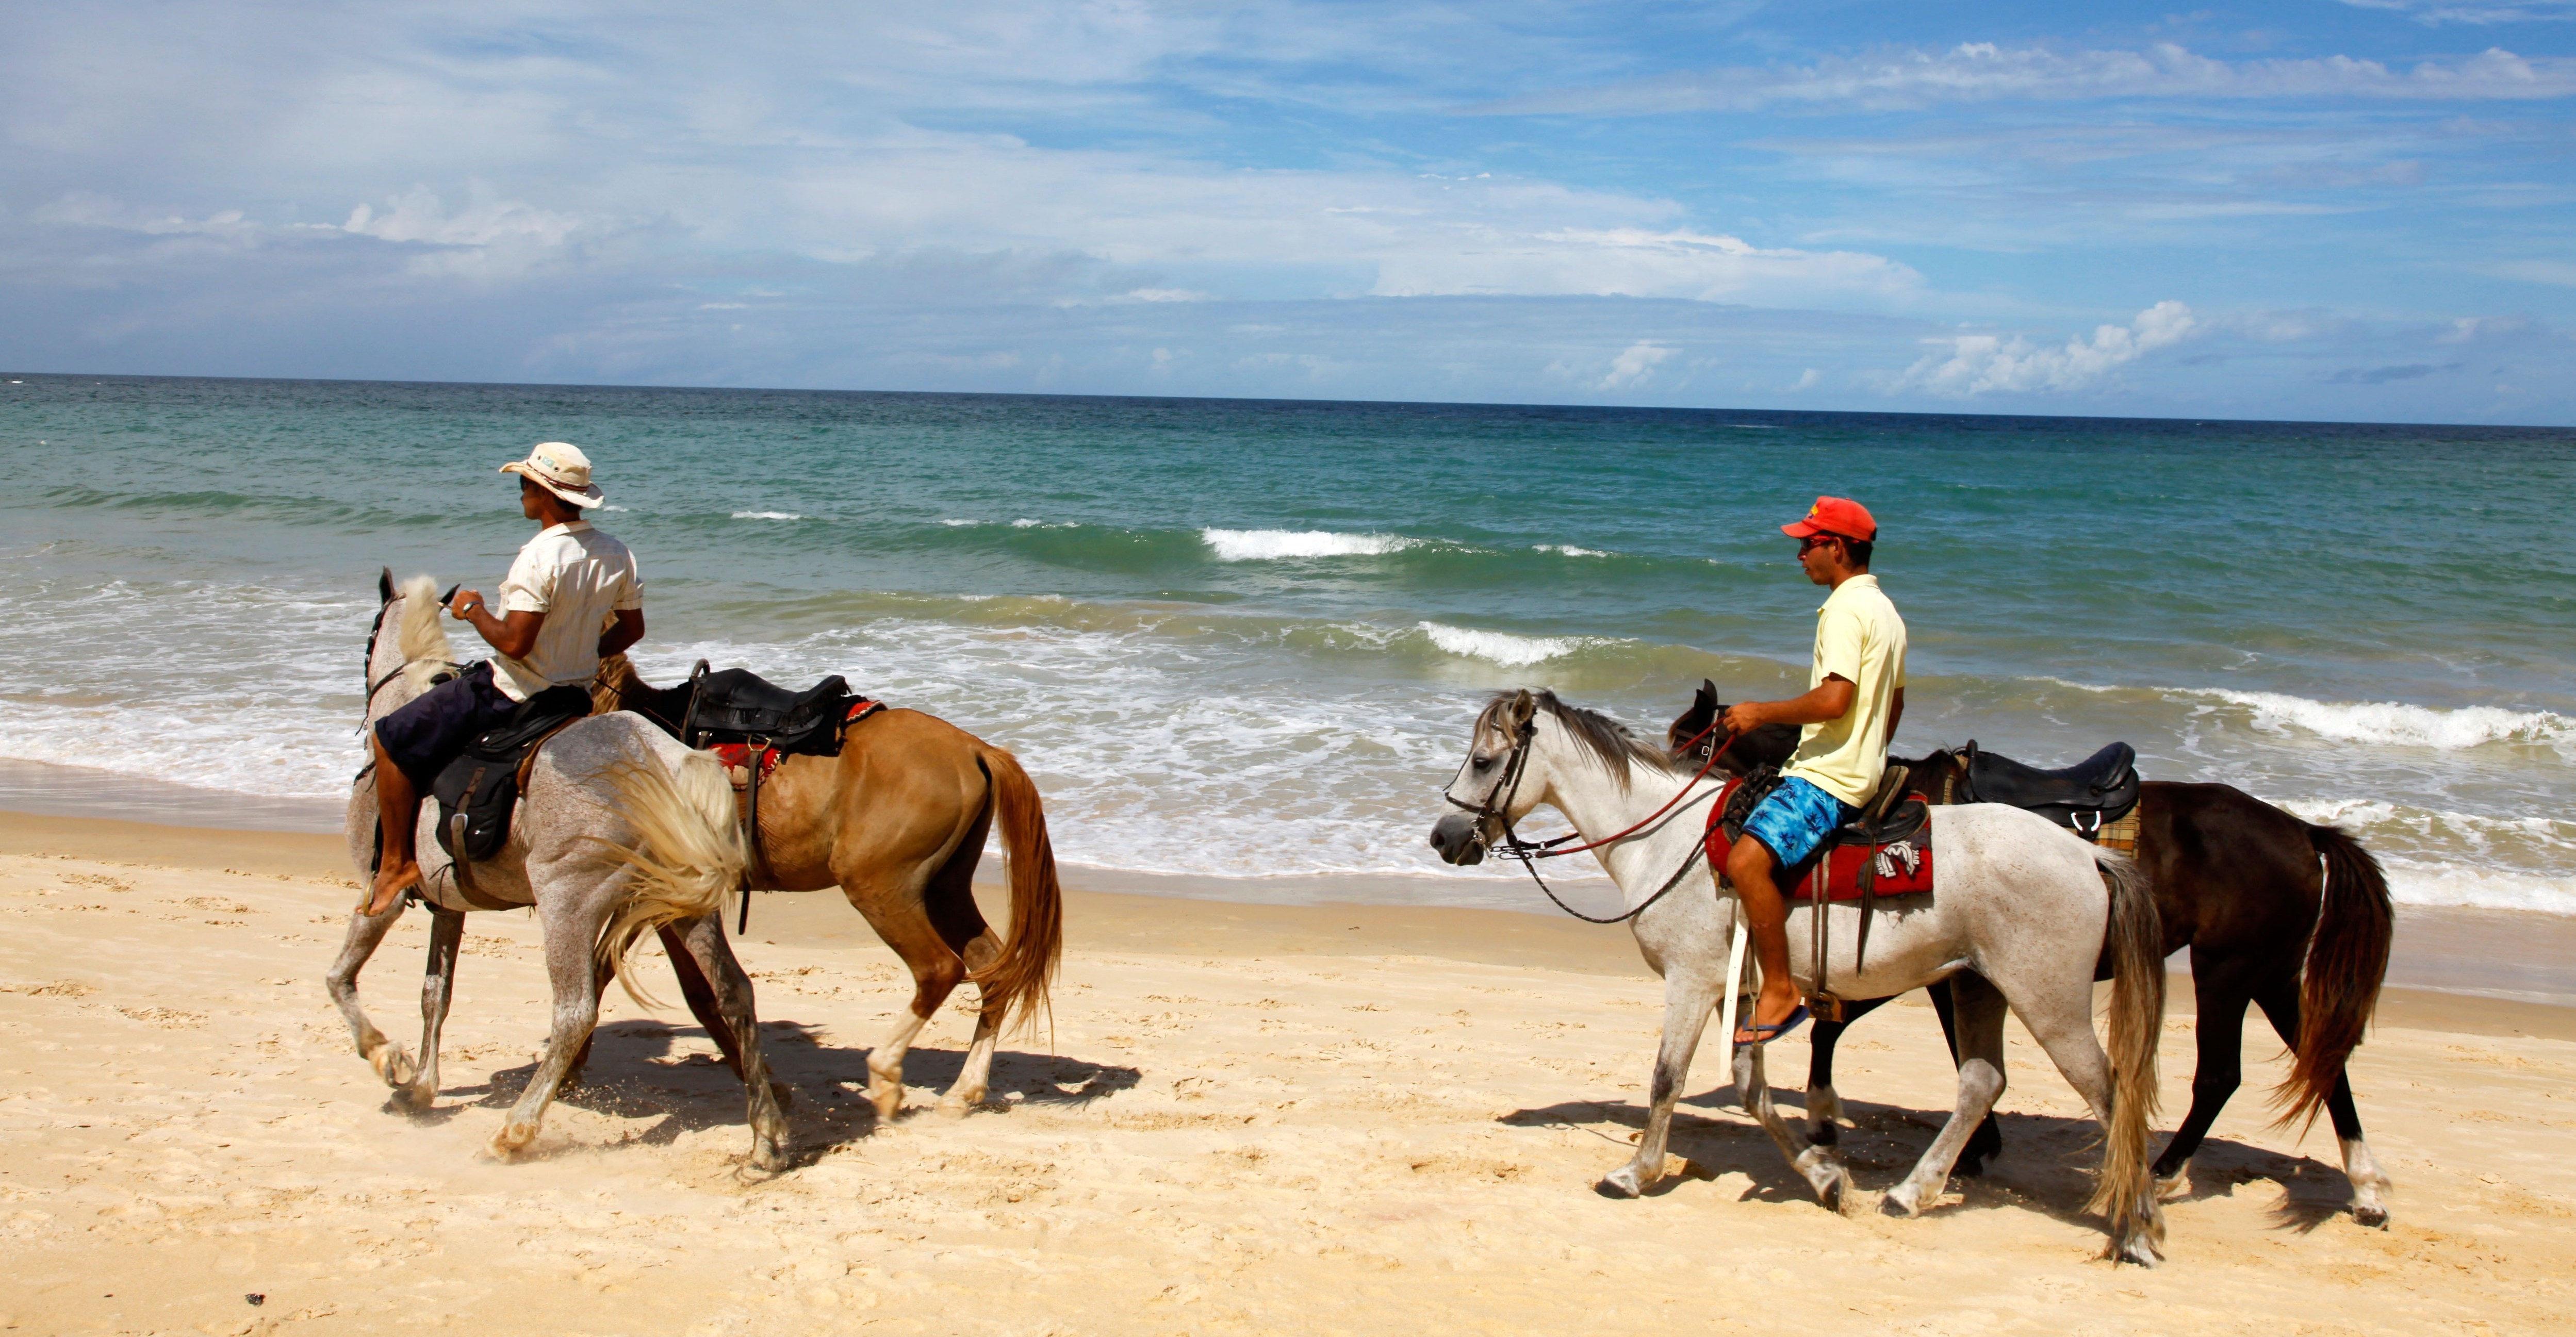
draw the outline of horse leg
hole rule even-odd
[[[1764,1128],[1784,1155],[1809,1183],[1822,1205],[1840,1214],[1853,1200],[1851,1178],[1827,1147],[1810,1145],[1779,1113],[1771,1099],[1762,1057],[1766,1046],[1759,1044],[1734,1045],[1734,1076],[1741,1106]]]
[[[1724,982],[1692,971],[1678,970],[1667,976],[1662,1036],[1653,1073],[1647,1124],[1631,1161],[1602,1178],[1597,1187],[1605,1196],[1634,1198],[1661,1179],[1672,1113]]]
[[[2183,1191],[2188,1165],[2218,1115],[2241,1084],[2242,1028],[2251,990],[2244,981],[2248,969],[2234,963],[2205,958],[2196,948],[2193,954],[2197,1054],[2191,1108],[2158,1157],[2152,1169],[2159,1197],[2176,1197]]]
[[[1881,1202],[1882,1211],[1891,1216],[1913,1216],[1925,1201],[1946,1187],[1950,1174],[1975,1130],[1985,1128],[1993,1104],[2005,1088],[2004,1039],[2005,999],[1990,983],[1970,971],[1953,975],[1949,990],[1935,984],[1935,994],[1950,993],[1955,1004],[1953,1052],[1958,1061],[1958,1092],[1956,1108],[1907,1178],[1888,1192]]]
[[[926,887],[924,900],[925,912],[944,943],[956,954],[968,975],[983,971],[1000,958],[1002,945],[982,916],[973,896],[972,877],[981,857],[991,817],[989,803]],[[983,1102],[989,1089],[989,1076],[1005,1011],[1004,1001],[986,997],[980,985],[977,1024],[958,1076],[936,1107],[946,1117],[962,1117]]]
[[[719,1049],[724,1064],[739,1080],[744,1074],[740,1044],[718,1004],[716,992],[698,963],[697,954],[677,925],[662,925],[658,933],[688,1009]]]
[[[752,982],[729,949],[718,913],[676,925],[684,947],[671,953],[673,961],[690,963],[681,976],[685,992],[690,974],[696,974],[709,995],[709,1012],[699,1014],[714,1036],[729,1036],[734,1043],[726,1047],[745,1083],[748,1097],[747,1119],[753,1134],[752,1165],[763,1172],[778,1173],[789,1167],[789,1126],[780,1106],[780,1087],[769,1078],[760,1051]]]
[[[2327,1106],[2336,1131],[2347,1175],[2354,1191],[2352,1206],[2355,1220],[2363,1225],[2384,1228],[2388,1217],[2386,1197],[2393,1187],[2363,1139],[2347,1073],[2340,1073]],[[2299,987],[2296,977],[2277,982],[2255,997],[2286,1046],[2296,1051],[2300,1026]]]
[[[2115,1085],[2112,1062],[2092,1027],[2092,982],[2089,969],[2071,981],[2063,978],[2006,994],[2015,1013],[2069,1083],[2088,1102],[2108,1139],[2112,1129]],[[2153,1242],[2162,1234],[2162,1219],[2150,1185],[2142,1197],[2143,1208],[2126,1221],[2112,1223],[2114,1235],[2111,1258],[2152,1267],[2161,1261]]]
[[[348,1023],[357,1052],[390,1087],[401,1088],[411,1083],[416,1069],[411,1056],[386,1037],[365,1014],[358,995],[357,978],[375,949],[403,912],[405,902],[400,901],[380,915],[352,914],[345,933],[343,947],[326,974],[326,991]]]
[[[1956,1064],[1965,1064],[1956,1015],[1956,999],[1964,981],[1973,981],[1975,986],[1986,984],[1984,978],[1973,971],[1961,971],[1952,976],[1946,989],[1936,984],[1926,990]],[[2001,1155],[2003,1147],[1999,1123],[1990,1108],[1970,1137],[1954,1169],[1955,1173],[1970,1177],[1981,1176],[1986,1163]]]
[[[554,1004],[550,1037],[531,1079],[489,1146],[493,1156],[508,1161],[532,1144],[540,1130],[544,1114],[596,1026],[599,1008],[598,971],[593,953],[612,902],[610,894],[581,897],[573,907],[551,904],[541,897],[537,911],[545,926],[545,955]]]
[[[396,1087],[395,1100],[415,1113],[428,1110],[434,1103],[439,1091],[438,1072],[441,1031],[450,1007],[464,921],[464,912],[433,908],[427,962],[422,985],[423,1034],[416,1078],[409,1084]]]
[[[905,1095],[902,1066],[910,1045],[939,1007],[965,977],[964,961],[944,940],[924,908],[923,898],[900,885],[884,891],[871,884],[843,883],[846,896],[909,968],[917,988],[909,1008],[899,1016],[887,1036],[868,1053],[868,1095],[880,1119],[891,1120],[900,1113]]]
[[[1837,1145],[1840,1123],[1846,1118],[1833,1083],[1834,1051],[1846,1027],[1891,1000],[1885,998],[1847,1001],[1844,1021],[1817,1021],[1812,1025],[1810,1070],[1805,1101],[1809,1139],[1817,1145]]]

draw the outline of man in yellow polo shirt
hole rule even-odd
[[[1873,516],[1855,500],[1820,496],[1805,518],[1782,529],[1800,542],[1799,559],[1810,581],[1832,589],[1820,611],[1808,692],[1790,701],[1741,703],[1727,709],[1722,722],[1735,735],[1774,722],[1804,725],[1799,744],[1782,773],[1782,781],[1748,817],[1742,838],[1730,848],[1725,873],[1737,893],[1761,968],[1762,990],[1737,1044],[1771,1040],[1795,1028],[1809,1016],[1790,974],[1783,899],[1775,874],[1808,860],[1831,832],[1876,792],[1884,771],[1887,746],[1903,714],[1907,637],[1905,624],[1868,570],[1877,529]]]

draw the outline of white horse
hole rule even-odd
[[[2005,1087],[2003,1021],[2009,1005],[2106,1128],[2104,1163],[2090,1209],[2106,1214],[2110,1238],[2104,1256],[2154,1266],[2164,1227],[2149,1176],[2149,1125],[2156,1099],[2156,1048],[2165,994],[2159,927],[2151,891],[2131,859],[2090,846],[2030,813],[1992,804],[1931,809],[1936,894],[1880,898],[1863,970],[1856,961],[1861,912],[1849,904],[1829,911],[1826,956],[1834,991],[1850,998],[1886,997],[1972,969],[1988,983],[1959,990],[1959,1086],[1956,1109],[1913,1171],[1881,1201],[1888,1215],[1911,1216],[1943,1187],[1963,1145]],[[1476,719],[1469,754],[1443,796],[1459,809],[1436,822],[1430,840],[1448,863],[1473,864],[1515,823],[1543,804],[1557,808],[1588,843],[1646,820],[1683,786],[1688,795],[1643,830],[1594,852],[1623,893],[1642,955],[1667,983],[1662,1039],[1652,1078],[1648,1123],[1632,1161],[1604,1178],[1603,1191],[1634,1197],[1661,1178],[1670,1119],[1706,1022],[1726,991],[1737,903],[1697,855],[1720,783],[1699,778],[1603,715],[1561,703],[1551,691],[1499,693]],[[1829,1147],[1812,1145],[1772,1107],[1760,1045],[1737,1046],[1733,1066],[1738,1096],[1831,1210],[1851,1206],[1850,1178]],[[1792,971],[1804,988],[1814,984],[1811,909],[1793,898],[1788,926]],[[2092,1031],[2092,983],[2106,949],[2114,971],[2109,1057]]]
[[[418,1063],[371,1024],[358,1002],[357,975],[404,908],[401,900],[380,916],[353,913],[342,950],[327,976],[328,990],[349,1023],[358,1049],[409,1110],[426,1110],[436,1097],[439,1032],[447,1011],[465,911],[533,906],[544,931],[546,963],[554,1000],[553,1027],[536,1071],[490,1148],[506,1160],[533,1143],[546,1109],[593,1034],[602,984],[644,935],[682,940],[739,1047],[756,1167],[772,1171],[787,1166],[787,1126],[759,1053],[751,983],[728,949],[717,914],[747,866],[728,779],[710,755],[688,751],[640,716],[614,713],[581,719],[554,737],[538,754],[503,851],[460,871],[435,839],[435,820],[418,823],[417,854],[425,874],[420,895],[432,907],[431,960],[422,998],[424,1034]],[[367,726],[459,669],[443,629],[433,581],[416,577],[397,595],[387,576],[367,667]],[[379,807],[371,773],[361,772],[350,795],[346,835],[361,887],[372,881]]]

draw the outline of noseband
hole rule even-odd
[[[1707,762],[1671,799],[1647,817],[1614,835],[1568,848],[1559,848],[1582,838],[1580,831],[1541,842],[1526,842],[1517,837],[1508,814],[1524,773],[1535,734],[1535,716],[1522,722],[1516,734],[1504,774],[1481,804],[1467,804],[1443,790],[1443,800],[1478,817],[1475,837],[1488,849],[1518,861],[1549,900],[1568,915],[1597,925],[1624,922],[1642,914],[1671,891],[1706,853],[1705,845],[1695,843],[1691,853],[1658,890],[1634,908],[1612,917],[1594,917],[1568,906],[1545,882],[1537,870],[1536,860],[1593,851],[1621,841],[1663,818],[1690,793],[1691,787],[1712,770],[1740,735],[1730,733],[1724,742],[1713,749]],[[1687,750],[1719,729],[1721,720],[1716,720],[1682,747]]]

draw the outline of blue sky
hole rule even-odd
[[[44,371],[2569,423],[2576,409],[2576,0],[2313,0],[2177,12],[2123,5],[1118,3],[764,6],[545,3],[193,5],[87,2],[15,9],[0,71],[0,366]]]

